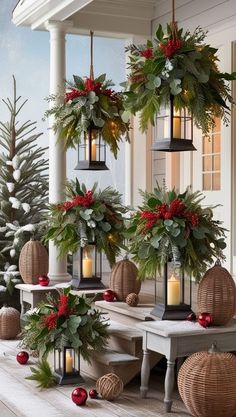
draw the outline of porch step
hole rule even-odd
[[[96,380],[105,374],[110,373],[114,373],[120,377],[125,385],[139,372],[141,364],[141,360],[137,357],[124,353],[118,352],[111,350],[107,350],[104,352],[99,352],[93,351],[91,355],[91,359],[90,364],[81,359],[81,372]],[[127,369],[129,370],[127,373]]]
[[[124,324],[132,326],[141,321],[153,320],[150,314],[155,304],[140,304],[136,307],[131,307],[124,302],[113,302],[99,301],[95,301],[95,307],[105,313],[108,313],[110,319],[118,322]]]
[[[142,332],[138,329],[118,322],[113,320],[108,321],[110,325],[108,328],[108,332],[110,337],[109,342],[109,349],[115,350],[119,352],[124,352],[137,357],[140,358],[142,357]]]

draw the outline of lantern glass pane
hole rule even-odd
[[[82,249],[82,277],[85,278],[90,278],[95,276],[96,270],[95,271],[96,267],[95,251],[95,245],[88,245]]]

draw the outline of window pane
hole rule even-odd
[[[214,173],[212,177],[212,189],[215,190],[220,190],[221,188],[220,173]]]
[[[213,157],[213,171],[220,171],[220,155],[216,155],[214,156]]]
[[[204,156],[203,159],[203,172],[208,171],[212,171],[212,156]]]
[[[220,118],[216,118],[215,121],[215,127],[213,129],[213,133],[217,133],[215,132],[219,133],[221,130],[221,120]]]
[[[203,174],[203,190],[211,190],[211,176],[212,178],[211,174]]]
[[[217,134],[213,136],[213,153],[220,153],[221,149],[219,148],[221,147],[220,144],[221,146],[220,139],[220,134]]]
[[[206,154],[212,153],[212,141],[210,137],[209,136],[205,136],[204,138],[203,136],[203,152],[201,153]]]

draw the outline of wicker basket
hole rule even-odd
[[[134,263],[127,259],[123,259],[115,264],[111,272],[110,283],[110,287],[116,294],[118,301],[125,301],[128,294],[133,293],[139,294],[141,286],[141,282],[137,278],[138,272],[137,268]]]
[[[14,339],[19,333],[21,329],[20,328],[20,315],[19,311],[12,307],[5,307],[5,306],[0,309],[0,339]]]
[[[207,271],[203,277],[199,285],[198,292],[198,310],[200,313],[205,312],[211,313],[213,317],[213,325],[224,325],[234,316],[236,307],[236,289],[234,281],[232,277],[227,270],[219,265],[215,265],[215,266]]]
[[[48,275],[48,255],[47,251],[43,245],[39,241],[29,240],[23,247],[20,254],[19,261],[19,270],[22,278],[25,283],[30,284],[38,284],[38,279],[40,275]]]
[[[121,379],[117,375],[112,373],[108,373],[99,378],[96,383],[96,389],[105,400],[111,401],[118,397],[122,392],[123,390],[123,383]]]
[[[196,417],[233,417],[236,412],[236,356],[229,353],[217,353],[199,352],[189,356],[180,369],[178,376],[178,386],[181,397],[185,405],[192,415]]]

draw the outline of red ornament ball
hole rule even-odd
[[[106,290],[103,294],[103,299],[108,302],[110,302],[114,301],[115,297],[116,299],[116,294],[111,290],[107,289],[109,290]]]
[[[49,276],[44,275],[40,275],[42,276],[39,276],[38,281],[39,285],[43,286],[47,286],[48,285],[50,281],[48,277]]]
[[[71,395],[71,398],[74,403],[79,406],[85,405],[88,395],[86,390],[85,389],[81,387],[78,387],[74,389]]]
[[[198,322],[202,327],[206,328],[212,325],[213,321],[213,317],[212,314],[211,314],[207,312],[203,312],[205,313],[201,313],[198,317]]]
[[[98,393],[96,389],[90,389],[89,392],[89,397],[92,399],[96,399],[98,397]]]
[[[23,365],[27,363],[29,358],[29,354],[25,351],[21,351],[17,353],[16,359],[18,363]]]

